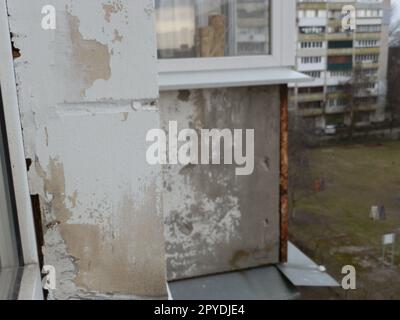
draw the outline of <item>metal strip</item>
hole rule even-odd
[[[281,85],[280,88],[280,262],[282,263],[287,262],[288,256],[288,85]]]

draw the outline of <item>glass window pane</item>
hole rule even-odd
[[[258,55],[270,55],[270,0],[156,0],[156,18],[158,54],[159,59],[182,58],[211,57]]]
[[[13,215],[10,193],[10,187],[8,177],[7,163],[3,119],[2,117],[3,109],[1,98],[1,90],[0,93],[0,268],[7,268],[19,266],[18,252]]]

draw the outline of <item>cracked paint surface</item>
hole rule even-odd
[[[20,57],[14,61],[26,157],[33,160],[28,173],[30,192],[39,196],[44,237],[44,263],[56,267],[57,288],[49,294],[49,299],[101,299],[162,297],[166,296],[164,244],[161,205],[161,167],[149,167],[145,158],[146,131],[160,126],[159,111],[155,102],[158,97],[156,51],[153,23],[146,12],[149,0],[132,1],[64,0],[56,3],[57,17],[57,31],[45,31],[40,28],[42,0],[8,0],[9,20],[15,47],[20,51]],[[108,15],[103,5],[119,3]]]
[[[109,80],[111,76],[110,59],[110,53],[108,48],[109,47],[95,40],[84,40],[79,30],[80,22],[79,18],[67,12],[67,20],[69,25],[72,47],[73,71],[77,79],[81,79],[82,83],[82,87],[80,93],[81,96],[85,96],[86,90],[90,88],[97,79]]]

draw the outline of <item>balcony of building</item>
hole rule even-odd
[[[337,114],[344,113],[346,110],[346,106],[342,105],[334,106],[328,106],[328,104],[325,108],[325,113],[328,114]]]
[[[306,117],[310,117],[319,116],[323,114],[323,110],[324,104],[323,100],[319,100],[321,101],[315,101],[299,102],[298,105],[298,113],[302,116]]]
[[[326,37],[325,33],[319,33],[309,34],[299,33],[298,38],[299,41],[325,41]]]
[[[353,67],[353,56],[350,54],[345,54],[341,55],[329,55],[327,60],[327,70],[332,72],[341,71],[351,71]]]
[[[356,40],[380,40],[381,38],[381,33],[379,32],[366,32],[364,33],[356,33],[354,37],[355,39]]]
[[[326,26],[328,21],[326,17],[303,17],[298,19],[298,24],[300,27],[307,26]]]
[[[362,61],[362,63],[360,65],[361,68],[364,69],[378,69],[380,66],[378,62],[376,61]]]
[[[349,32],[344,32],[336,31],[338,32],[334,32],[328,33],[327,38],[328,41],[337,40],[352,40],[353,38],[353,33]]]
[[[326,10],[327,6],[326,1],[321,0],[321,1],[300,2],[298,2],[297,7],[300,10]]]
[[[333,114],[342,113],[346,111],[346,107],[348,106],[348,99],[346,95],[342,94],[334,96],[333,94],[330,94],[327,99],[327,102],[325,108],[325,113],[328,114]]]
[[[325,97],[324,93],[305,93],[303,94],[298,94],[297,97],[297,101],[300,102],[307,102],[318,101],[322,101],[326,98]]]
[[[379,54],[380,52],[380,47],[366,47],[362,48],[358,47],[359,48],[355,48],[355,53],[358,54]]]

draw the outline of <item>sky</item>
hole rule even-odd
[[[392,0],[392,2],[394,9],[392,13],[392,23],[397,20],[400,20],[400,0]]]

